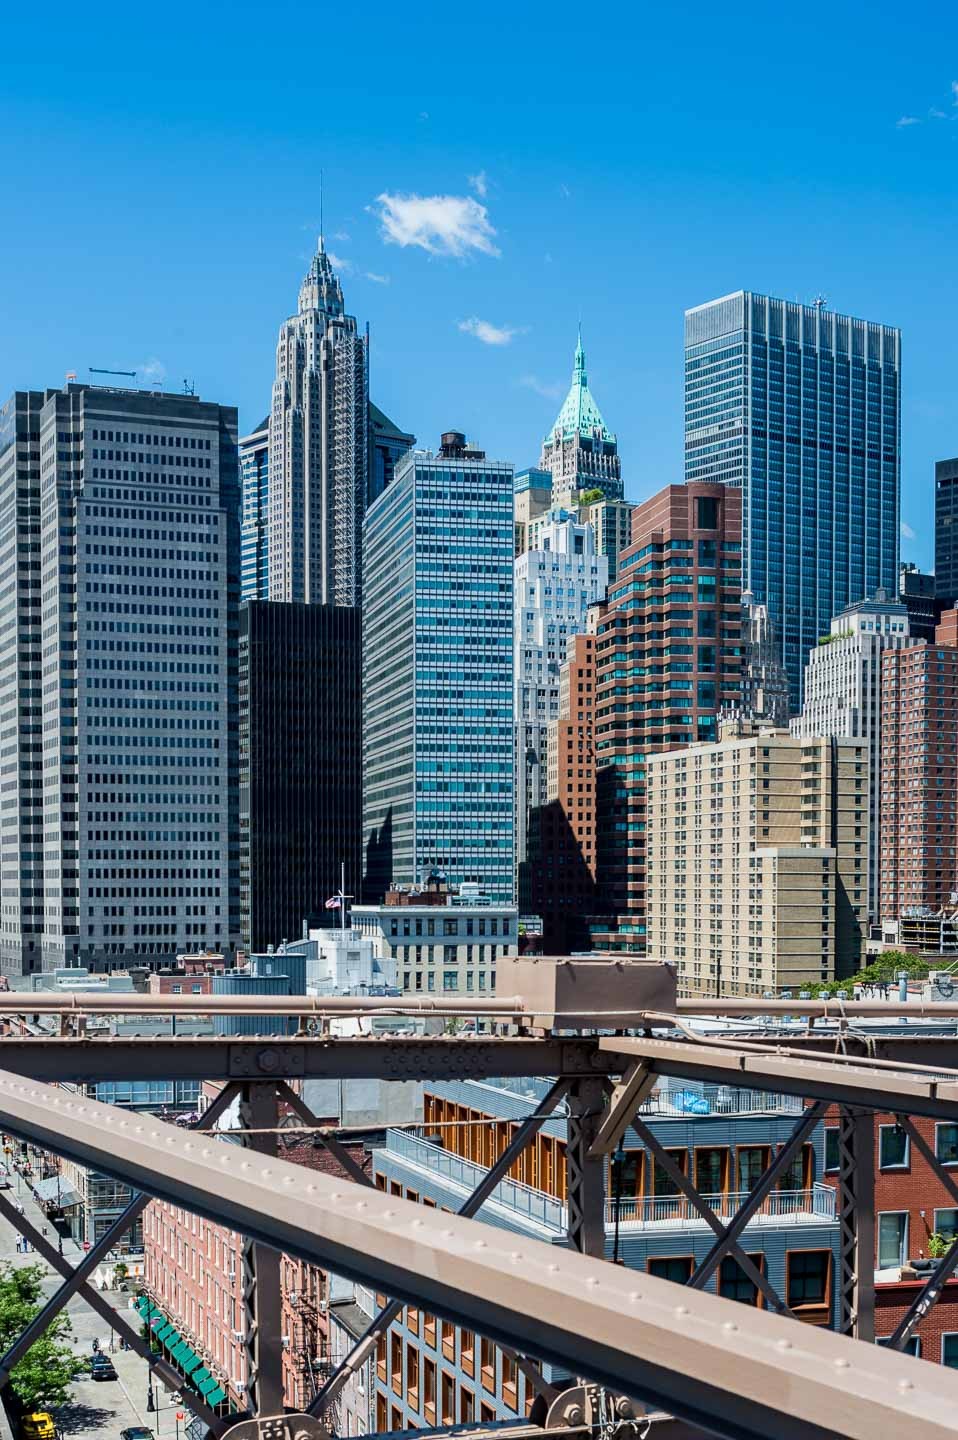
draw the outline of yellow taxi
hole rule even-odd
[[[46,1412],[32,1412],[21,1417],[20,1424],[20,1434],[23,1440],[55,1440],[56,1434],[56,1426],[50,1414]]]

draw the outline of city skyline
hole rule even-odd
[[[10,193],[21,194],[23,221],[0,239],[8,290],[2,391],[60,384],[67,369],[88,380],[88,366],[127,368],[238,407],[243,434],[266,414],[277,320],[308,262],[320,221],[320,171],[324,173],[326,233],[354,314],[372,322],[371,390],[387,414],[424,436],[454,424],[521,468],[533,462],[562,395],[579,314],[596,393],[617,427],[626,497],[638,501],[682,476],[682,312],[741,287],[808,302],[824,290],[831,309],[901,327],[904,336],[903,505],[903,556],[931,568],[934,461],[955,454],[945,362],[955,303],[938,282],[948,267],[953,198],[945,179],[953,154],[952,75],[940,65],[954,22],[939,16],[936,45],[909,43],[914,25],[883,10],[858,27],[852,13],[837,18],[828,55],[808,74],[786,19],[766,16],[762,26],[723,27],[705,12],[679,46],[678,17],[652,16],[636,80],[616,88],[624,60],[607,56],[610,83],[583,114],[554,105],[533,107],[494,67],[485,41],[469,35],[470,62],[485,67],[486,81],[462,112],[455,66],[418,67],[415,96],[399,79],[425,40],[423,21],[361,28],[357,17],[336,16],[328,41],[346,54],[363,55],[389,78],[365,95],[359,70],[340,72],[323,109],[312,84],[281,85],[281,31],[257,38],[258,81],[248,92],[236,79],[252,56],[252,14],[239,5],[226,28],[201,15],[191,39],[192,54],[216,54],[198,97],[167,34],[140,40],[139,20],[82,27],[64,6],[41,68],[15,16],[7,53],[22,61],[5,89],[1,145]],[[80,165],[60,175],[55,199],[40,184],[68,119],[72,147],[110,156],[96,173]],[[890,50],[902,59],[896,82],[852,94],[838,79],[847,53],[863,74]],[[686,80],[732,63],[750,66],[749,94],[710,96]],[[571,19],[561,6],[550,15],[547,46],[557,94],[577,63],[561,37]],[[541,53],[543,30],[532,13],[510,24],[516,59]],[[66,252],[77,283],[65,307],[47,277]],[[444,54],[465,53],[466,20],[444,17]],[[775,102],[778,87],[801,84],[801,124]],[[223,198],[240,192],[255,171],[261,202],[239,212]],[[110,71],[108,111],[80,76]],[[638,17],[622,16],[622,55],[635,51]],[[752,62],[771,44],[780,58],[774,77]]]

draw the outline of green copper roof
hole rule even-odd
[[[616,437],[606,426],[588,385],[585,356],[582,342],[580,326],[575,354],[572,384],[554,425],[546,440],[548,444],[563,436],[571,435],[577,432],[591,437],[595,430],[599,431],[603,439],[614,442]]]

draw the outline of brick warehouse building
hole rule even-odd
[[[934,1232],[951,1241],[958,1233],[958,1204],[930,1164],[890,1114],[875,1115],[875,1216],[876,1234],[875,1335],[881,1340],[891,1335],[926,1281],[929,1264],[929,1239]],[[958,1278],[947,1281],[940,1299],[919,1322],[910,1349],[924,1359],[958,1369]],[[911,1122],[942,1164],[958,1179],[958,1125],[914,1115]],[[823,1183],[838,1185],[838,1109],[832,1106],[825,1119]]]
[[[243,1303],[243,1236],[165,1202],[153,1201],[143,1215],[145,1294],[156,1312],[173,1321],[179,1339],[198,1357],[217,1385],[207,1397],[222,1408],[243,1409],[246,1405]],[[304,1410],[319,1388],[330,1369],[329,1276],[323,1271],[283,1254],[281,1275],[284,1394],[288,1407]],[[315,1170],[341,1176],[339,1166],[312,1136],[280,1143],[283,1158]],[[342,1141],[351,1155],[368,1172],[369,1155],[362,1141]],[[206,1104],[215,1096],[217,1086],[204,1085]]]
[[[716,738],[718,711],[739,705],[742,691],[741,491],[718,484],[669,485],[636,508],[632,518],[632,544],[620,557],[619,570],[597,624],[594,735],[596,755],[596,862],[599,905],[609,918],[605,930],[593,929],[593,939],[601,948],[642,953],[646,947],[645,755]]]

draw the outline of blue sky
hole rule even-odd
[[[208,3],[191,9],[105,3],[87,8],[53,2],[39,11],[20,6],[6,14],[0,68],[0,390],[62,383],[64,372],[102,365],[165,374],[170,389],[189,376],[201,396],[239,405],[241,425],[252,426],[267,411],[277,324],[291,310],[318,226],[320,170],[325,172],[327,246],[343,261],[347,306],[372,328],[372,395],[393,418],[431,445],[442,428],[461,427],[494,455],[532,464],[569,378],[577,317],[581,314],[593,392],[620,440],[627,495],[637,499],[682,476],[682,310],[743,286],[806,301],[823,292],[833,308],[903,327],[903,556],[932,564],[933,460],[958,453],[955,339],[958,334],[958,10],[938,3],[779,6],[506,4],[492,0],[480,7]]]

